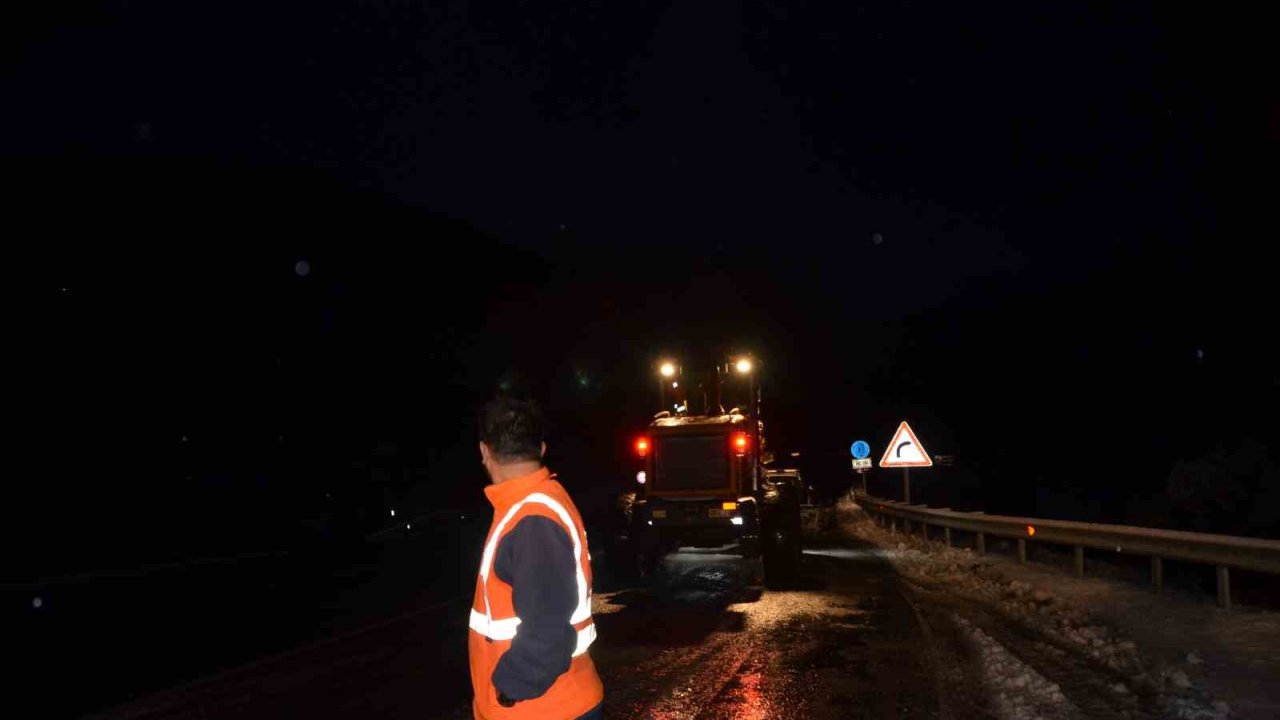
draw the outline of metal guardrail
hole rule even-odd
[[[1161,592],[1163,584],[1163,559],[1213,565],[1217,568],[1217,594],[1219,607],[1230,608],[1230,568],[1280,575],[1280,541],[1252,538],[1094,523],[989,515],[979,512],[962,512],[884,500],[856,492],[853,497],[859,505],[896,530],[898,520],[905,521],[905,532],[912,532],[911,523],[919,524],[922,537],[929,539],[929,526],[944,528],[944,542],[950,547],[952,530],[975,533],[978,554],[985,554],[986,536],[1017,539],[1019,562],[1026,562],[1026,541],[1074,546],[1075,574],[1080,578],[1084,572],[1084,549],[1088,548],[1150,556],[1153,591]]]

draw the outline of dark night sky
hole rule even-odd
[[[897,419],[908,415],[934,451],[958,455],[960,467],[921,492],[996,509],[1054,513],[1052,498],[1073,498],[1061,513],[1120,520],[1163,488],[1175,461],[1235,449],[1248,436],[1280,456],[1271,410],[1279,391],[1266,246],[1273,238],[1278,103],[1258,46],[1238,31],[1248,20],[1147,3],[956,3],[636,2],[619,9],[598,4],[463,2],[170,3],[120,0],[60,10],[4,8],[1,135],[11,246],[36,251],[11,255],[17,299],[23,443],[38,481],[15,483],[20,535],[43,522],[25,508],[54,506],[86,535],[170,532],[176,553],[261,543],[279,517],[307,516],[326,501],[342,508],[446,502],[476,497],[481,479],[471,456],[470,408],[502,378],[521,376],[543,396],[557,420],[558,463],[583,486],[625,482],[625,439],[649,414],[650,363],[659,354],[750,348],[765,358],[777,439],[837,479],[851,438],[885,442]],[[32,562],[83,566],[79,535]],[[153,553],[146,540],[122,540],[102,552],[122,557]]]

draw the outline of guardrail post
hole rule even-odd
[[[986,551],[985,542],[985,534],[980,532],[976,536],[978,555],[985,555]]]
[[[921,523],[921,536],[924,541],[928,542],[929,538],[928,529],[928,525],[925,523]]]
[[[951,533],[951,527],[944,527],[944,538],[946,546],[949,548],[952,546]]]
[[[1154,593],[1159,594],[1162,592],[1163,580],[1163,569],[1162,558],[1159,556],[1153,556],[1151,559],[1152,587]]]
[[[1084,575],[1084,546],[1074,546],[1074,564],[1075,576],[1081,579]]]
[[[1229,571],[1228,567],[1219,565],[1217,568],[1217,592],[1218,606],[1225,610],[1229,610],[1231,605],[1230,596],[1230,586]]]
[[[891,520],[891,531],[897,532],[898,526],[898,519],[894,516]]]
[[[1020,564],[1026,564],[1026,544],[1025,539],[1021,538],[1017,538],[1018,560]]]

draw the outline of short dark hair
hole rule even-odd
[[[479,413],[479,437],[487,446],[497,462],[504,464],[525,461],[540,461],[542,457],[542,444],[544,440],[543,415],[537,403],[531,399],[521,399],[500,395],[486,403]]]

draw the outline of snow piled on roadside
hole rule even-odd
[[[995,711],[1001,720],[1054,720],[1071,717],[1075,709],[1058,687],[1012,654],[995,640],[960,616],[953,614],[953,620],[961,629],[976,650]]]
[[[990,604],[1058,640],[1076,646],[1078,651],[1128,679],[1111,687],[1112,691],[1121,695],[1139,691],[1156,695],[1166,717],[1182,720],[1224,720],[1230,717],[1230,707],[1224,702],[1216,702],[1179,667],[1154,664],[1142,655],[1135,642],[1120,635],[1078,604],[1016,579],[1010,580],[989,560],[968,549],[949,548],[938,542],[925,543],[918,535],[906,535],[881,528],[847,498],[837,506],[837,532],[874,544],[885,550],[883,554],[902,574],[933,587]],[[1062,705],[1052,702],[1050,690],[1030,678],[1034,676],[1061,695],[1061,690],[1013,656],[996,641],[960,617],[960,626],[987,660],[989,654],[998,660],[997,666],[1012,669],[1013,682],[998,680],[999,671],[989,671],[996,704],[1005,720],[1064,717],[1065,708],[1073,707],[1064,696]]]

